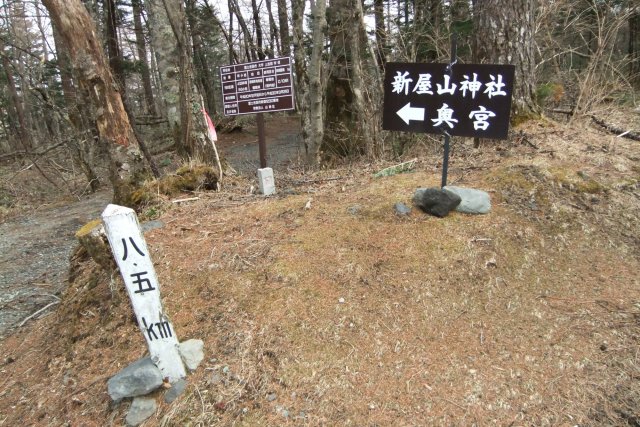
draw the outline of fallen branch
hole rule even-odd
[[[557,108],[559,109],[549,109],[548,111],[555,113],[562,114],[564,114],[568,116],[572,116],[575,114],[574,109],[570,109],[566,110]]]
[[[180,203],[184,202],[195,201],[200,199],[200,197],[190,197],[192,198],[177,199],[172,201],[172,203]]]
[[[300,180],[294,181],[294,185],[298,185],[314,183],[325,182],[334,181],[343,179],[343,177],[339,176],[336,177],[324,178],[323,178],[307,180]]]
[[[640,133],[629,130],[624,129],[608,123],[601,119],[599,119],[593,115],[591,115],[592,120],[597,124],[605,129],[611,133],[615,134],[619,137],[623,137],[637,141],[640,141]]]
[[[18,327],[21,327],[27,322],[31,319],[48,309],[50,307],[54,305],[59,304],[59,301],[55,301],[51,303],[38,310],[34,313],[27,317],[20,323]]]

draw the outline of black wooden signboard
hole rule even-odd
[[[224,114],[227,116],[288,110],[294,109],[293,84],[290,57],[272,59],[224,66],[220,68]]]
[[[449,72],[447,64],[407,63],[386,63],[384,89],[383,130],[444,134],[445,130],[450,135],[499,139],[507,138],[515,69],[514,65],[454,64]]]

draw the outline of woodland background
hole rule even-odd
[[[226,118],[221,115],[219,66],[277,56],[293,57],[297,107],[307,162],[313,166],[338,158],[365,156],[370,158],[397,157],[419,138],[414,135],[381,131],[382,83],[386,61],[425,62],[449,62],[451,34],[457,34],[460,63],[510,63],[516,66],[513,121],[517,123],[546,114],[563,120],[586,115],[597,116],[613,104],[637,107],[636,91],[640,85],[640,0],[412,0],[309,0],[225,0],[54,0],[28,1],[4,0],[0,2],[0,52],[2,63],[0,101],[0,161],[34,166],[54,187],[77,194],[112,185],[116,203],[135,204],[132,194],[142,181],[161,173],[151,154],[172,149],[185,159],[210,165],[217,181],[222,173],[204,126],[201,109],[207,109],[220,132],[236,129],[254,117]],[[84,185],[71,187],[69,183],[81,176]]]

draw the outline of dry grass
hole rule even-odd
[[[639,245],[637,143],[547,122],[535,122],[522,129],[533,146],[517,139],[475,152],[459,141],[452,164],[451,183],[490,190],[494,206],[490,216],[451,215],[442,220],[414,211],[409,218],[397,218],[391,208],[396,201],[410,202],[414,188],[439,184],[436,155],[422,156],[415,172],[378,179],[369,177],[379,166],[361,165],[304,175],[296,169],[275,177],[283,195],[267,199],[246,194],[251,183],[238,177],[226,185],[223,193],[201,193],[199,202],[169,208],[161,218],[167,225],[146,235],[161,282],[164,302],[180,338],[203,338],[207,356],[199,370],[190,377],[187,392],[171,406],[163,404],[147,425],[483,425],[637,425],[640,421],[638,340],[640,329]],[[111,405],[106,394],[106,378],[144,354],[144,344],[132,318],[119,278],[109,278],[79,254],[75,279],[58,311],[6,340],[1,346],[0,425],[32,424],[49,425],[122,425],[127,404]]]

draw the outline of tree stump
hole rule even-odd
[[[104,227],[100,219],[96,219],[86,224],[77,231],[75,235],[79,242],[87,252],[92,259],[103,269],[108,272],[114,271],[116,267],[111,250],[106,235]]]

